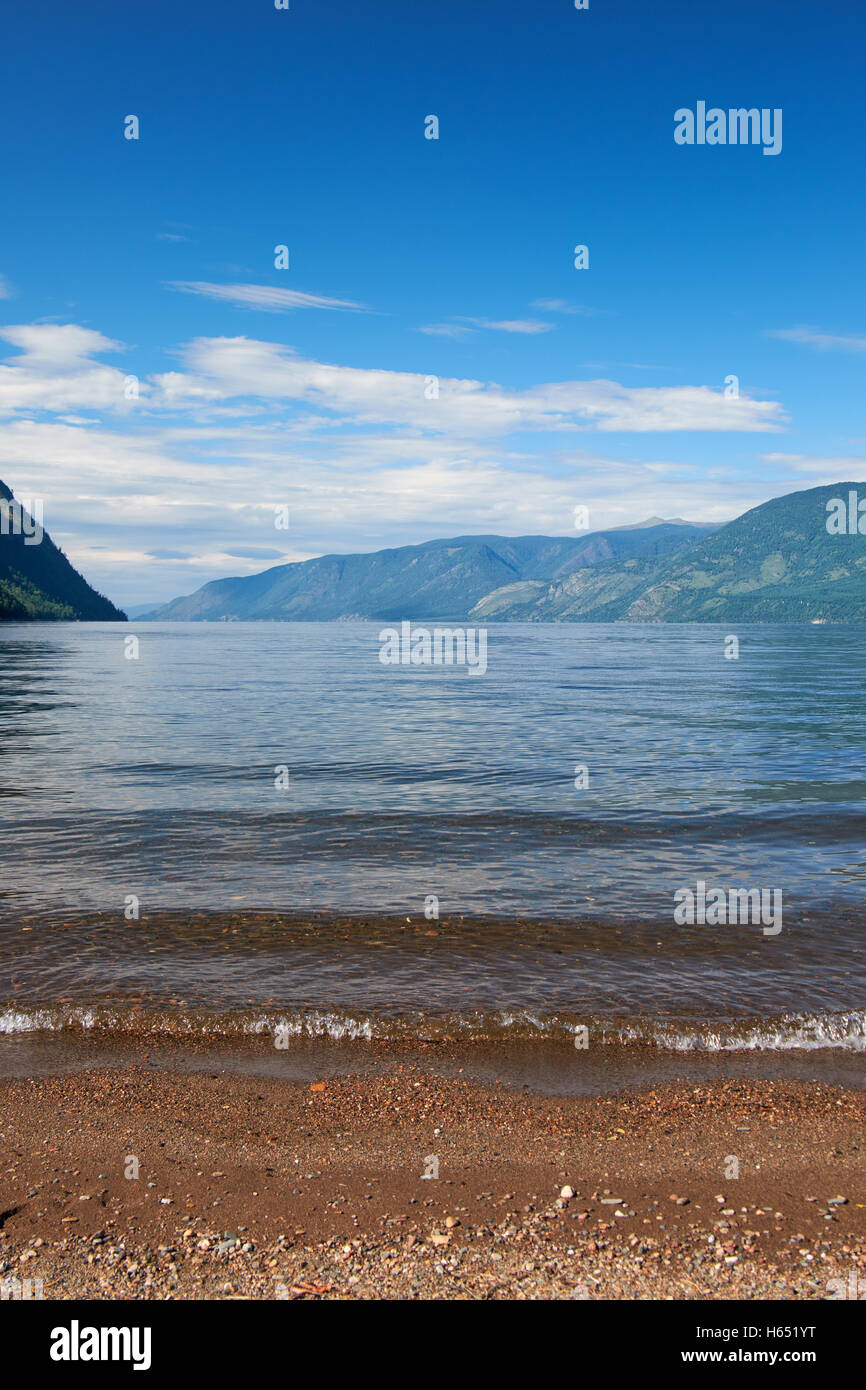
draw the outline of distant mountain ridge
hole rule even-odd
[[[835,534],[828,531],[828,504],[835,499],[846,502],[860,487],[866,499],[865,485],[842,481],[772,499],[692,544],[663,558],[636,557],[621,564],[608,563],[568,576],[550,585],[492,592],[476,605],[471,615],[477,620],[683,622],[866,621],[866,534]]]
[[[866,621],[866,536],[828,531],[828,503],[863,489],[866,513],[866,484],[838,482],[772,499],[723,526],[659,520],[572,537],[463,536],[361,555],[333,555],[273,568],[257,575],[215,581],[148,614],[146,618],[194,621],[275,619],[317,621],[334,619],[573,622],[591,621],[684,622]]]
[[[465,536],[357,555],[333,555],[277,566],[257,575],[217,580],[144,616],[148,619],[188,621],[247,620],[296,620],[316,621],[361,618],[384,620],[441,618],[464,619],[484,597],[511,584],[550,586],[576,572],[604,565],[621,565],[637,556],[657,560],[703,538],[712,527],[694,523],[654,522],[647,526],[612,529],[573,537],[535,537]]]
[[[136,620],[210,621],[257,620],[306,621],[368,619],[392,622],[396,620],[578,622],[693,622],[866,621],[866,484],[838,482],[774,498],[724,525],[660,519],[574,536],[461,536],[364,554],[328,556],[277,566],[255,575],[217,580],[151,611],[136,607]],[[35,544],[30,517],[18,515],[19,525],[10,525],[11,490],[0,481],[0,620],[125,621],[126,615],[87,583],[44,531]]]
[[[34,529],[30,544],[20,522],[17,531],[11,520],[7,505],[15,502],[12,491],[0,480],[0,507],[6,522],[0,528],[0,621],[31,621],[38,620],[125,621],[125,615],[106,598],[96,592],[76,570],[46,532],[42,531],[38,543],[33,543],[36,533]],[[25,511],[28,523],[32,520]]]

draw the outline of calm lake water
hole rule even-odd
[[[739,660],[724,659],[726,628],[705,626],[492,625],[484,676],[460,668],[382,666],[377,622],[329,624],[0,625],[0,1027],[10,1031],[64,1024],[175,1029],[271,1029],[283,1021],[295,1032],[570,1030],[587,1021],[609,1034],[672,1046],[864,1046],[864,902],[866,898],[866,630],[861,626],[741,626]],[[677,926],[673,894],[702,880],[710,887],[780,890],[782,931],[766,936],[759,924]],[[129,635],[139,638],[138,660],[124,656]]]

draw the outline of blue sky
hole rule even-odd
[[[5,16],[0,78],[4,155],[4,214],[0,236],[0,475],[20,497],[43,499],[46,527],[93,583],[122,605],[171,598],[210,579],[328,552],[351,552],[470,532],[574,534],[574,506],[588,506],[592,530],[660,515],[719,521],[795,488],[866,475],[863,149],[866,142],[862,81],[866,10],[854,0],[639,4],[635,0],[541,1],[443,0],[436,7],[294,0],[285,12],[264,1],[134,5],[49,3]],[[782,109],[782,153],[767,157],[759,146],[677,146],[673,138],[676,109],[714,106]],[[574,269],[574,245],[589,246],[589,269]],[[275,506],[289,506],[289,531],[274,529]],[[138,115],[140,139],[124,139],[124,117]],[[289,269],[275,269],[274,247],[289,246]],[[439,117],[439,140],[424,139],[429,114]],[[723,395],[729,375],[738,377],[739,398]],[[127,399],[127,377],[139,379],[139,399]]]

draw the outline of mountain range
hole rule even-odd
[[[30,515],[16,504],[12,491],[0,480],[0,621],[18,620],[91,621],[125,621],[125,615],[106,598],[95,591],[74,568],[63,553]]]
[[[665,522],[655,518],[643,525],[568,537],[534,537],[465,536],[357,555],[333,555],[277,566],[257,575],[210,582],[188,597],[177,599],[146,616],[155,620],[322,620],[369,618],[380,620],[465,618],[485,598],[522,584],[544,590],[578,573],[609,567],[619,570],[637,557],[659,561],[706,534],[708,527],[686,522]]]
[[[772,499],[723,526],[653,517],[642,524],[565,537],[461,536],[364,554],[327,556],[276,566],[259,574],[211,581],[193,593],[147,611],[138,604],[135,621],[313,621],[367,619],[382,621],[687,622],[866,621],[866,488],[860,505],[855,482],[838,482]],[[122,621],[126,615],[87,583],[45,532],[36,544],[22,527],[11,526],[8,508],[14,494],[0,481],[0,619]],[[841,525],[831,520],[840,507],[844,514]]]
[[[842,482],[777,497],[722,526],[654,518],[643,524],[571,537],[466,536],[358,555],[333,555],[278,566],[256,575],[214,581],[143,616],[149,619],[190,621],[371,619],[376,620],[711,622],[866,621],[866,535],[828,531],[828,503],[856,494],[857,483]]]

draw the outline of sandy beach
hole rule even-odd
[[[143,1299],[827,1299],[863,1286],[866,1279],[866,1187],[863,1176],[866,1095],[851,1089],[815,1083],[756,1080],[661,1085],[607,1096],[553,1097],[471,1078],[469,1066],[447,1078],[416,1060],[383,1057],[374,1070],[310,1081],[181,1069],[140,1059],[102,1070],[0,1080],[0,1278],[40,1280],[44,1298]]]

